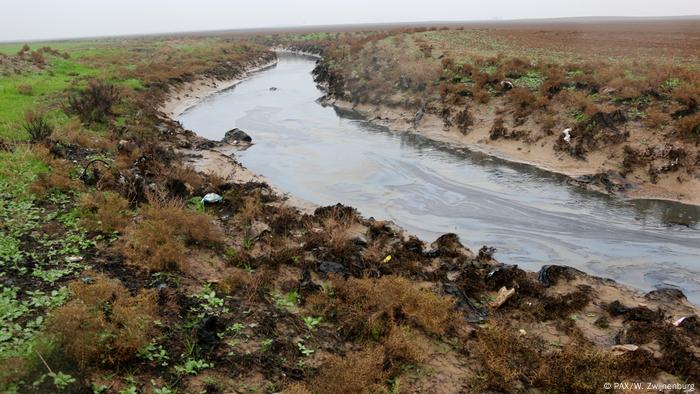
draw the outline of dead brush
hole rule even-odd
[[[384,349],[380,346],[348,354],[343,357],[333,355],[328,362],[322,366],[317,376],[310,385],[317,392],[322,393],[353,394],[367,392],[382,392],[385,388],[384,382],[386,378],[386,374],[382,368],[385,360]]]
[[[263,202],[261,192],[256,190],[251,196],[242,197],[242,206],[238,213],[235,216],[236,221],[243,226],[250,226],[256,219],[262,215],[263,211]]]
[[[348,336],[354,335],[378,338],[386,334],[393,325],[399,322],[411,323],[431,334],[443,335],[449,327],[449,322],[454,313],[454,299],[445,297],[440,297],[427,290],[421,290],[405,278],[397,276],[385,276],[377,279],[369,278],[352,278],[345,280],[335,277],[331,278],[333,297],[323,293],[317,293],[307,298],[307,304],[312,310],[328,315],[334,315],[340,326],[341,331]]]
[[[540,353],[544,346],[539,342],[521,335],[515,330],[504,322],[496,321],[479,331],[476,341],[470,348],[483,367],[482,373],[474,388],[478,392],[492,391],[507,392],[516,392],[518,386],[524,382],[534,381],[538,364],[541,360]]]
[[[700,143],[700,113],[695,114],[681,118],[677,120],[675,126],[677,131],[681,138],[693,142],[697,144]]]
[[[353,248],[353,245],[350,239],[350,222],[339,220],[333,217],[328,217],[322,220],[322,225],[328,236],[327,246],[333,254],[339,256],[351,252]]]
[[[28,111],[25,115],[25,119],[24,130],[29,134],[31,142],[37,143],[45,141],[49,139],[55,130],[53,125],[47,121],[45,113],[33,111]]]
[[[85,89],[77,92],[68,98],[68,112],[78,115],[82,121],[88,123],[105,121],[107,117],[113,115],[113,106],[117,104],[121,97],[119,89],[115,86],[102,81],[92,80]]]
[[[66,192],[79,191],[84,188],[83,184],[70,175],[73,170],[72,166],[67,160],[58,159],[45,147],[40,145],[36,145],[31,148],[32,153],[41,161],[49,167],[49,171],[41,173],[37,176],[36,180],[30,184],[29,191],[39,197],[43,197],[54,191]]]
[[[114,232],[121,232],[128,226],[131,221],[131,216],[129,210],[129,205],[128,201],[116,193],[95,191],[82,196],[80,200],[80,207],[85,211],[85,215],[82,220],[81,224],[88,230],[101,232],[107,234]]]
[[[57,130],[53,135],[55,140],[66,144],[70,144],[92,149],[97,149],[105,151],[114,151],[117,145],[115,141],[96,132],[84,129],[77,119],[71,119],[68,123]]]
[[[212,218],[207,214],[186,210],[184,201],[178,200],[167,200],[163,202],[152,200],[152,204],[141,208],[142,220],[127,230],[127,236],[122,248],[122,252],[132,264],[141,265],[151,271],[174,270],[180,269],[185,261],[188,245],[212,247],[219,247],[223,241],[219,228],[212,222]]]
[[[143,291],[134,297],[117,279],[112,279],[100,274],[87,273],[93,281],[88,284],[81,281],[72,282],[69,286],[75,297],[65,305],[54,310],[47,324],[47,331],[57,342],[62,350],[73,359],[83,368],[98,364],[116,365],[126,362],[135,356],[137,351],[149,343],[155,332],[154,322],[157,318],[157,305],[155,291]]]

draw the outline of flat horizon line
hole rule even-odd
[[[341,23],[335,24],[290,25],[195,30],[169,31],[146,33],[136,33],[88,36],[71,36],[50,38],[0,40],[0,44],[37,43],[100,40],[134,38],[151,38],[171,36],[183,36],[196,35],[201,36],[221,34],[242,34],[261,33],[272,34],[281,32],[288,33],[319,32],[325,31],[334,32],[360,31],[378,27],[394,28],[404,26],[409,27],[438,27],[461,26],[493,24],[497,25],[516,24],[527,24],[549,22],[595,23],[600,22],[606,23],[615,22],[642,22],[666,20],[667,21],[674,21],[700,20],[700,14],[692,14],[688,15],[648,16],[582,16],[541,18],[485,19],[463,20],[440,20],[389,22]],[[348,28],[356,28],[354,31]]]

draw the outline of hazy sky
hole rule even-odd
[[[575,16],[645,16],[700,15],[700,0],[443,0],[227,0],[2,0],[0,19],[0,41],[166,32],[306,25],[440,20],[466,20],[566,17]]]

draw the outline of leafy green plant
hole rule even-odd
[[[314,331],[319,324],[321,323],[323,317],[319,317],[307,316],[302,318],[306,326],[309,330]]]
[[[166,350],[162,346],[153,341],[146,346],[138,351],[138,356],[145,360],[151,361],[155,361],[158,365],[163,366],[168,366],[169,357]]]
[[[208,368],[212,368],[213,364],[200,359],[188,358],[183,365],[179,365],[175,366],[175,369],[178,374],[197,375],[201,371]]]
[[[306,347],[302,340],[297,343],[297,346],[300,352],[306,357],[308,357],[314,354],[315,352],[316,351],[307,347]]]
[[[273,296],[276,308],[283,310],[292,311],[299,301],[299,296],[298,291],[294,290],[282,295],[275,295]]]
[[[205,205],[203,201],[200,197],[193,197],[189,199],[188,204],[194,211],[201,213],[205,213]]]

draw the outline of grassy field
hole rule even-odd
[[[267,34],[259,37],[220,36],[137,38],[0,46],[0,147],[0,392],[186,393],[197,392],[283,393],[520,392],[604,392],[604,382],[623,381],[696,382],[700,376],[697,308],[672,291],[643,294],[565,267],[554,266],[536,275],[512,266],[500,266],[487,246],[475,253],[462,245],[456,235],[447,233],[430,245],[403,234],[390,223],[360,217],[354,209],[340,205],[318,208],[311,214],[299,212],[263,183],[236,181],[240,167],[230,157],[215,156],[232,169],[228,177],[199,172],[185,162],[219,154],[209,144],[158,111],[172,91],[200,78],[233,79],[251,67],[274,59],[267,46],[284,46],[327,54],[320,68],[347,79],[330,86],[369,98],[373,89],[405,93],[404,99],[447,100],[437,85],[477,86],[481,75],[498,74],[511,64],[522,68],[516,83],[535,93],[548,81],[550,69],[492,56],[512,44],[481,30]],[[465,42],[470,49],[450,57],[438,55],[437,45],[463,48]],[[201,199],[207,192],[222,195],[222,202],[205,205]],[[686,84],[681,75],[665,80],[670,91]],[[498,93],[488,83],[480,87],[490,96]],[[564,78],[578,78],[579,65]]]

